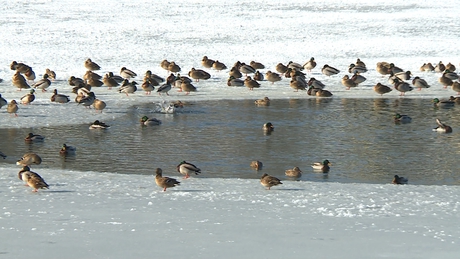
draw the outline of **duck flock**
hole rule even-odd
[[[279,63],[272,69],[268,69],[262,62],[253,61],[246,63],[238,61],[230,67],[219,61],[204,56],[201,60],[202,68],[191,68],[185,76],[180,65],[173,61],[163,60],[159,66],[170,74],[165,78],[146,70],[141,83],[134,81],[138,74],[129,68],[122,67],[118,74],[109,71],[103,76],[97,73],[102,67],[89,58],[83,62],[86,72],[82,77],[70,76],[67,80],[72,89],[75,103],[102,113],[107,106],[106,102],[97,98],[92,88],[106,87],[110,90],[116,87],[118,92],[130,96],[138,91],[138,84],[147,96],[154,92],[161,96],[168,95],[174,87],[185,96],[197,91],[196,83],[212,78],[211,71],[229,71],[225,84],[230,87],[245,87],[251,91],[261,87],[264,81],[273,84],[289,80],[289,86],[294,92],[305,91],[310,96],[330,98],[334,95],[324,83],[314,77],[312,71],[318,70],[317,63],[312,56],[304,65],[290,61],[285,64]],[[414,76],[411,71],[401,69],[393,63],[385,62],[377,62],[375,70],[383,79],[372,87],[377,95],[384,95],[396,90],[402,96],[415,89],[420,90],[432,87],[451,88],[456,94],[460,92],[459,76],[456,72],[456,67],[451,63],[444,65],[442,61],[434,66],[430,63],[421,64],[419,73],[439,73],[438,85],[430,85],[422,76]],[[19,90],[30,91],[18,100],[14,99],[8,101],[0,95],[0,109],[5,105],[9,115],[17,117],[20,113],[20,105],[33,105],[36,91],[46,93],[57,79],[54,70],[47,68],[39,80],[30,65],[13,61],[10,66],[12,73],[11,84]],[[35,190],[50,187],[41,176],[31,170],[30,167],[41,163],[41,159],[36,153],[27,153],[16,163],[22,167],[17,176]],[[367,80],[365,76],[369,71],[365,63],[358,59],[347,68],[348,73],[342,76],[340,82],[347,91],[357,87]],[[181,183],[175,179],[163,176],[161,168],[157,168],[155,181],[164,191]],[[202,173],[200,168],[183,160],[177,167],[177,171],[187,178],[192,174]],[[460,102],[460,98],[452,96],[443,100],[435,97],[432,101],[436,107],[450,107]],[[269,189],[283,183],[277,178],[264,173],[260,180],[261,184]],[[70,96],[58,93],[58,89],[53,89],[50,102],[65,104],[71,102]],[[322,76],[332,77],[341,73],[340,69],[325,64],[320,70]],[[312,164],[313,168],[323,173],[329,173],[331,163],[327,160]],[[161,106],[163,112],[173,112],[184,105],[180,100]],[[141,124],[147,126],[161,126],[161,120],[144,116],[140,120]],[[452,132],[453,128],[436,118],[437,127],[432,130],[448,133]],[[59,152],[65,156],[75,154],[77,148],[64,144]],[[395,114],[394,119],[395,123],[411,123],[410,115]],[[26,142],[44,141],[45,137],[31,133],[24,138]],[[298,178],[303,172],[297,167],[285,171],[286,176]],[[106,129],[110,126],[101,121],[97,120],[90,125],[90,129]],[[254,101],[256,106],[270,106],[269,96]],[[395,175],[392,184],[404,184],[408,182],[406,178]],[[252,161],[250,166],[256,170],[262,169],[262,161]],[[266,132],[273,131],[274,126],[269,122],[262,126]],[[0,152],[0,157],[6,158],[6,154]]]

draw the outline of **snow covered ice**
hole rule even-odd
[[[247,88],[226,87],[227,71],[211,71],[212,79],[195,83],[199,91],[188,96],[173,89],[170,96],[146,95],[140,91],[128,97],[105,87],[93,88],[97,97],[105,101],[108,107],[101,114],[75,104],[67,79],[71,76],[82,76],[85,71],[83,61],[90,57],[102,67],[101,74],[111,71],[117,73],[123,65],[142,75],[147,69],[166,78],[167,74],[159,65],[162,59],[173,60],[180,64],[185,75],[192,67],[201,68],[201,58],[205,55],[231,66],[237,61],[260,61],[273,71],[278,62],[286,63],[291,60],[302,63],[314,56],[319,65],[310,74],[318,77],[337,98],[373,98],[378,96],[371,88],[378,82],[388,82],[374,70],[379,61],[392,62],[426,79],[433,87],[419,91],[413,91],[402,97],[394,90],[385,98],[420,98],[446,97],[457,94],[438,85],[439,74],[419,72],[419,67],[424,63],[451,62],[459,66],[458,28],[455,24],[460,7],[456,1],[445,1],[441,4],[427,1],[300,1],[289,3],[282,1],[178,1],[153,3],[149,1],[44,1],[1,1],[1,25],[3,37],[0,47],[0,92],[6,100],[18,99],[27,92],[18,90],[10,83],[13,73],[8,65],[14,60],[31,65],[39,79],[47,67],[57,72],[57,79],[49,88],[71,96],[72,102],[67,104],[50,103],[51,91],[36,93],[37,98],[31,106],[20,105],[17,118],[10,117],[3,107],[0,111],[1,128],[36,127],[83,123],[120,117],[129,106],[138,103],[182,100],[202,101],[210,99],[258,99],[269,95],[271,99],[310,98],[304,91],[294,92],[285,79],[272,85],[265,81],[260,88],[250,92]],[[50,189],[33,193],[16,177],[20,168],[14,164],[16,157],[10,157],[0,162],[1,198],[0,257],[11,258],[39,257],[58,258],[138,258],[145,257],[192,258],[458,258],[460,231],[457,223],[460,191],[459,186],[421,186],[411,185],[318,183],[305,181],[286,181],[268,191],[255,179],[219,179],[194,177],[182,180],[177,172],[163,168],[164,175],[177,178],[182,184],[164,192],[155,184],[153,175],[128,175],[31,167],[50,184]],[[339,82],[348,67],[358,57],[368,65],[367,82],[355,89],[347,90]],[[324,77],[318,71],[326,63],[343,71],[338,76]]]

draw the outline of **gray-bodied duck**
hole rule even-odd
[[[110,126],[105,123],[98,120],[95,120],[89,127],[89,129],[106,129],[110,127]]]
[[[189,178],[191,174],[199,175],[197,174],[201,173],[201,169],[194,165],[185,161],[181,161],[176,167],[177,171],[183,175],[184,175],[184,179]]]
[[[447,125],[442,122],[437,118],[436,121],[438,126],[433,129],[433,131],[435,131],[443,133],[452,133],[452,127],[448,125]]]
[[[31,89],[30,93],[25,95],[20,99],[22,104],[28,104],[32,103],[35,99],[35,94],[34,96],[35,90],[33,89]]]
[[[51,98],[51,102],[63,103],[67,103],[71,101],[70,100],[69,96],[62,94],[58,94],[57,88],[56,90],[55,88],[53,91],[53,94]]]
[[[322,162],[316,162],[311,165],[314,170],[316,171],[320,171],[324,173],[328,173],[330,169],[330,165],[332,165],[329,160],[328,161],[327,159]]]
[[[143,116],[140,121],[142,125],[147,126],[156,126],[161,125],[162,121],[155,118],[148,118],[147,116]]]
[[[24,138],[25,142],[31,143],[34,142],[43,142],[45,139],[45,137],[41,135],[32,133],[28,133],[28,135]]]
[[[412,119],[410,116],[403,114],[396,113],[393,117],[395,123],[399,124],[400,123],[402,124],[409,123],[413,120]]]

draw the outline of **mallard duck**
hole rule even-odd
[[[265,77],[264,76],[262,72],[261,74],[261,72],[257,70],[254,74],[253,79],[257,81],[264,81]]]
[[[333,95],[330,91],[321,89],[317,89],[315,95],[318,97],[332,97]]]
[[[265,69],[265,65],[259,62],[253,61],[251,61],[250,64],[250,66],[257,70],[260,69]]]
[[[397,175],[395,175],[392,181],[392,184],[406,184],[408,183],[408,179],[404,177],[400,177]]]
[[[290,87],[294,89],[296,93],[297,92],[299,91],[297,90],[306,90],[306,86],[307,86],[305,82],[300,80],[295,79],[297,78],[292,78],[290,82]]]
[[[193,174],[198,175],[200,172],[201,174],[201,169],[197,167],[193,164],[189,163],[185,161],[182,161],[176,168],[178,172],[184,175],[184,179],[188,178],[191,176],[189,175],[195,173]]]
[[[456,94],[460,94],[460,83],[458,81],[454,81],[456,82],[453,82],[452,86],[452,90],[456,92],[458,93]]]
[[[27,142],[40,142],[44,141],[45,137],[42,136],[37,134],[29,133],[28,134],[25,138],[24,140]]]
[[[109,125],[105,124],[105,123],[98,120],[95,120],[89,127],[89,129],[106,129],[110,127]]]
[[[419,91],[423,88],[428,88],[431,86],[426,82],[427,81],[417,76],[413,78],[412,83],[414,87],[419,89]]]
[[[94,92],[89,92],[88,96],[82,98],[77,102],[79,106],[81,103],[84,106],[88,108],[92,105],[94,104],[94,102],[96,99]]]
[[[442,73],[444,72],[446,68],[442,61],[439,61],[437,65],[435,66],[434,71],[438,73]]]
[[[33,89],[31,89],[30,93],[25,95],[20,99],[22,104],[29,104],[35,100],[35,94],[34,96],[35,90]]]
[[[169,61],[165,59],[166,60],[162,60],[160,64],[161,68],[165,69],[163,70],[168,70],[169,72],[168,66],[169,68],[170,63]]]
[[[3,98],[1,94],[0,95],[0,108],[4,106],[8,105],[8,104],[7,100]]]
[[[51,98],[51,102],[64,103],[68,103],[70,100],[69,96],[61,94],[58,94],[58,93],[57,89],[54,89],[53,92],[53,94]]]
[[[434,98],[432,101],[433,104],[434,102],[434,106],[442,108],[449,108],[454,106],[455,104],[455,102],[450,100],[439,100],[438,98]]]
[[[413,89],[412,85],[411,87],[407,82],[402,82],[402,81],[398,79],[399,81],[396,82],[394,86],[396,90],[400,92],[400,96],[404,96],[406,92],[414,90]]]
[[[233,76],[235,78],[241,78],[242,76],[242,74],[237,67],[232,67],[229,72],[229,76]]]
[[[1,158],[6,159],[7,156],[2,152],[0,150],[0,157],[3,157]]]
[[[68,155],[74,155],[76,151],[76,147],[65,145],[67,144],[63,144],[62,148],[60,150],[60,154],[63,155],[67,156]]]
[[[293,169],[289,169],[285,171],[285,175],[290,177],[294,177],[298,178],[301,177],[302,173],[302,172],[299,167],[294,167]]]
[[[389,65],[391,73],[389,74],[396,74],[404,72],[404,70],[398,67],[393,63],[390,63]]]
[[[324,173],[328,173],[330,169],[330,165],[333,165],[327,159],[322,162],[316,162],[311,165],[314,170],[316,170],[320,171]]]
[[[215,63],[215,61],[211,59],[210,59],[206,56],[204,56],[201,61],[202,66],[206,68],[212,68],[214,63]]]
[[[191,91],[192,92],[196,92],[197,90],[197,88],[190,82],[182,81],[181,85],[181,89],[180,91],[186,92],[186,95],[189,95]]]
[[[261,170],[263,166],[263,163],[257,160],[256,161],[252,161],[250,165],[250,167],[258,171],[259,170]]]
[[[337,69],[326,64],[325,64],[322,69],[321,71],[323,75],[330,76],[340,73],[340,70]]]
[[[173,73],[177,73],[181,71],[181,69],[179,65],[178,65],[173,61],[171,62],[170,63],[168,67],[168,70]]]
[[[321,81],[316,79],[313,77],[311,77],[307,83],[308,86],[311,86],[315,88],[316,89],[323,89],[325,86]]]
[[[212,68],[218,71],[224,70],[228,68],[227,67],[224,63],[220,62],[217,59],[212,66]]]
[[[89,71],[86,71],[83,77],[84,80],[87,80],[92,79],[97,80],[102,79],[102,76],[92,71],[88,70]]]
[[[412,119],[410,116],[402,114],[397,113],[392,117],[394,118],[394,122],[397,123],[410,123]]]
[[[227,81],[227,85],[230,86],[235,86],[239,87],[240,86],[244,86],[244,81],[238,78],[236,78],[233,76],[229,76],[229,77]]]
[[[151,79],[146,79],[148,80],[144,80],[141,86],[141,87],[145,92],[146,95],[150,95],[153,90],[155,90],[155,88],[154,84],[151,83],[154,82],[155,82],[156,85],[157,83],[155,80]]]
[[[445,74],[444,72],[440,78],[439,76],[438,82],[439,80],[439,84],[440,82],[442,86],[443,85],[444,88],[447,88],[448,86],[452,86],[453,82],[453,80],[445,76]]]
[[[304,69],[308,71],[310,71],[316,67],[317,63],[315,61],[314,57],[311,57],[309,61],[306,62],[303,66]]]
[[[452,132],[452,128],[449,126],[443,123],[438,119],[436,119],[437,125],[439,125],[432,130],[435,131],[445,133],[450,133]]]
[[[243,62],[239,68],[239,70],[243,75],[244,73],[247,77],[248,74],[252,74],[256,72],[256,70],[252,67],[251,66],[244,63]]]
[[[33,84],[32,87],[36,89],[40,89],[43,91],[41,92],[46,92],[46,89],[51,85],[51,81],[47,78],[49,77],[48,74],[44,74],[42,79]]]
[[[256,100],[255,103],[256,105],[263,106],[269,106],[270,104],[270,99],[268,97],[264,97],[263,99]]]
[[[269,70],[269,71],[266,72],[265,76],[266,80],[272,83],[273,85],[274,83],[275,82],[281,81],[281,76],[277,73],[275,73]]]
[[[131,94],[137,91],[137,82],[133,81],[131,82],[130,83],[128,79],[125,79],[122,83],[122,84],[119,89],[119,93],[125,93],[127,97],[129,93],[130,94]]]
[[[166,93],[169,97],[169,93],[168,93],[171,89],[172,87],[170,83],[164,83],[166,84],[162,84],[157,90],[158,94],[161,95],[161,93]]]
[[[449,99],[449,101],[455,102],[456,104],[460,104],[460,97],[458,97],[450,96]]]
[[[54,81],[56,78],[56,73],[48,68],[46,68],[45,73],[46,74],[49,76],[47,77]]]
[[[448,71],[454,72],[456,69],[455,65],[454,65],[450,62],[446,65],[445,66],[445,70],[450,70]]]
[[[285,74],[287,72],[288,68],[287,66],[281,63],[278,63],[275,68],[277,72],[281,74]]]
[[[165,80],[164,78],[153,73],[149,70],[147,70],[144,76],[144,80],[145,80],[149,79],[154,81],[150,83],[154,84],[155,86],[159,86],[158,85],[165,82]],[[172,76],[174,76],[173,74]]]
[[[378,62],[376,66],[376,71],[382,75],[387,75],[391,74],[391,70],[390,65],[388,62]]]
[[[88,70],[93,71],[100,70],[100,66],[97,63],[93,62],[89,57],[84,63],[85,68]]]
[[[209,79],[212,76],[209,73],[203,70],[199,69],[191,68],[191,69],[188,74],[191,78],[195,79],[196,82],[199,82],[200,79],[205,80]]]
[[[262,185],[270,190],[271,187],[276,186],[282,184],[282,182],[277,178],[269,175],[265,173],[265,175],[264,173],[260,179],[261,186]]]
[[[120,71],[120,76],[121,76],[126,79],[128,79],[136,77],[138,75],[135,72],[125,67],[122,67]]]
[[[27,82],[24,76],[19,73],[21,72],[18,71],[13,75],[12,80],[12,84],[18,88],[19,88],[19,90],[25,89],[29,89],[30,87],[30,86]]]
[[[143,116],[140,121],[142,125],[149,126],[156,126],[161,124],[162,122],[159,120],[155,118],[148,118],[147,116]]]
[[[23,63],[19,63],[16,61],[12,61],[11,65],[10,63],[10,68],[11,70],[15,70],[20,73],[24,73],[28,71],[30,68],[29,66]]]
[[[18,106],[16,101],[15,100],[11,100],[9,104],[7,106],[7,112],[11,114],[12,115],[13,113],[16,118],[18,116],[17,113],[19,107]]]
[[[342,79],[341,80],[342,85],[344,85],[348,91],[351,87],[355,87],[358,86],[358,83],[354,82],[348,75],[344,75]]]
[[[351,80],[355,82],[357,84],[363,83],[363,82],[367,80],[367,78],[363,76],[358,73],[354,73],[351,78]]]
[[[35,153],[25,153],[21,158],[21,159],[16,162],[17,165],[28,166],[32,165],[33,164],[39,165],[42,161],[41,157]]]
[[[373,90],[377,93],[381,95],[391,92],[392,90],[391,88],[387,86],[380,83],[377,83],[373,88]]]
[[[244,85],[250,89],[251,90],[253,90],[253,88],[260,88],[260,83],[255,80],[254,80],[249,76],[248,75],[244,81]]]
[[[162,170],[161,168],[157,168],[156,171],[155,182],[159,187],[163,188],[163,191],[166,191],[167,188],[171,188],[180,185],[180,182],[173,178],[167,177],[163,177],[162,174]]]
[[[25,78],[30,82],[33,82],[36,78],[36,77],[35,73],[31,67],[29,67],[29,68],[24,74]]]
[[[68,80],[69,85],[72,86],[77,86],[81,84],[84,84],[84,80],[82,78],[74,77],[76,76],[71,76]]]
[[[274,125],[270,122],[268,122],[263,125],[263,130],[266,132],[272,132],[274,129]]]
[[[23,181],[29,186],[35,189],[32,191],[37,193],[38,189],[49,189],[49,186],[44,180],[41,176],[34,172],[30,171],[30,169],[28,166],[24,166],[19,172],[18,174],[18,178]]]
[[[107,106],[105,102],[101,100],[96,98],[93,103],[93,106],[96,111],[101,111],[102,114],[102,110],[106,108],[106,106]]]
[[[430,72],[434,71],[434,66],[430,63],[425,63],[420,67],[420,71],[425,72]]]
[[[367,72],[367,68],[365,66],[361,66],[354,64],[350,64],[348,70],[348,72],[352,74],[359,73],[363,73]]]

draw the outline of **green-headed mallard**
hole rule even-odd
[[[64,103],[68,103],[70,100],[69,96],[61,94],[58,94],[58,93],[57,89],[54,89],[53,92],[53,94],[51,98],[51,102]]]
[[[43,91],[41,92],[46,92],[46,89],[51,85],[51,81],[47,78],[49,77],[48,74],[44,74],[42,79],[36,82],[31,86],[36,89],[40,89]]]
[[[148,118],[147,116],[143,116],[140,121],[142,125],[149,126],[156,126],[161,124],[162,122],[159,120],[155,118]]]
[[[268,122],[263,125],[263,130],[266,132],[272,132],[274,129],[274,125],[270,122]]]
[[[436,119],[437,125],[439,125],[432,130],[435,131],[443,133],[450,133],[452,132],[452,128],[449,126],[445,124],[438,119]]]
[[[176,166],[177,171],[183,175],[184,175],[184,179],[189,178],[191,173],[192,174],[199,175],[197,174],[201,173],[201,169],[194,165],[185,161],[181,161],[180,164]]]
[[[410,123],[412,119],[410,116],[402,114],[397,113],[392,117],[394,118],[394,122],[397,123]]]
[[[447,108],[454,107],[455,103],[454,101],[448,100],[439,100],[438,98],[434,98],[432,101],[432,102],[434,105],[434,106],[442,108]]]
[[[314,57],[311,57],[309,61],[306,62],[303,66],[304,69],[310,72],[310,71],[316,67],[317,63],[315,61]]]
[[[322,69],[321,71],[323,75],[330,76],[335,75],[341,72],[337,69],[326,64],[325,64]]]
[[[238,78],[236,78],[233,76],[229,76],[229,78],[227,80],[227,85],[230,86],[244,86],[244,81]]]
[[[19,172],[18,174],[18,178],[23,181],[29,186],[35,189],[32,191],[37,193],[38,189],[47,189],[50,187],[49,186],[44,180],[41,176],[34,172],[30,171],[30,169],[28,166],[24,166]]]
[[[27,142],[40,142],[44,141],[45,137],[42,136],[37,134],[29,133],[28,134],[25,138],[24,140]]]
[[[30,93],[25,95],[20,99],[22,104],[29,104],[35,100],[35,94],[34,96],[35,90],[33,89],[31,89]]]
[[[66,156],[70,155],[74,155],[76,151],[76,147],[70,146],[66,144],[63,144],[63,145],[60,150],[60,154]]]
[[[420,91],[423,88],[428,88],[431,86],[426,82],[427,81],[417,76],[413,78],[412,83],[414,87],[419,89]]]
[[[162,176],[162,170],[161,168],[157,168],[156,171],[155,182],[159,187],[163,188],[163,191],[166,191],[167,188],[171,188],[180,185],[180,182],[173,178]]]
[[[293,169],[289,169],[285,171],[285,175],[290,177],[294,177],[298,178],[301,177],[302,173],[302,172],[299,167],[294,167]]]
[[[135,72],[125,67],[122,67],[120,71],[120,76],[121,76],[126,79],[128,79],[136,77],[138,75]]]
[[[274,186],[281,184],[283,183],[277,178],[269,175],[265,173],[265,175],[264,173],[260,179],[261,186],[262,185],[270,190],[271,187]]]
[[[329,172],[331,163],[327,159],[322,162],[316,162],[311,165],[314,170],[320,171],[324,173],[325,173]]]
[[[39,165],[42,161],[41,157],[35,153],[25,153],[21,158],[21,159],[16,162],[17,165],[28,166],[32,165],[33,164]]]
[[[95,120],[89,127],[89,129],[106,129],[110,127],[109,125],[105,124],[105,123],[98,120]]]

